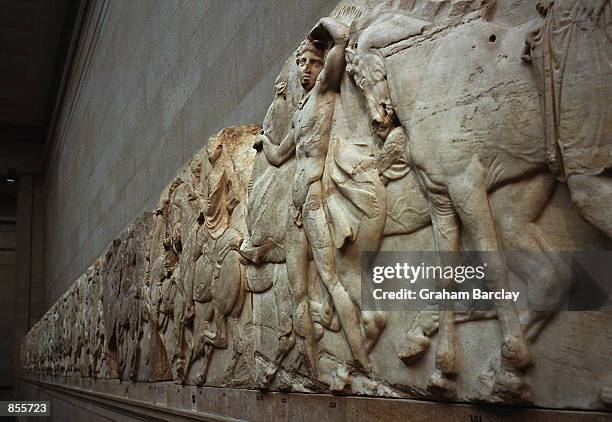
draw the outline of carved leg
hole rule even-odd
[[[439,327],[439,314],[437,310],[425,310],[418,313],[411,328],[408,331],[397,355],[405,365],[409,366],[420,360],[426,353],[430,346],[431,341],[430,339],[437,331]]]
[[[227,316],[220,311],[217,306],[215,306],[214,319],[216,330],[213,343],[215,347],[222,349],[226,349],[228,346],[228,325]]]
[[[279,277],[273,287],[274,296],[277,310],[278,326],[282,333],[279,337],[279,347],[272,365],[267,366],[260,378],[260,382],[263,387],[267,387],[272,382],[284,360],[290,352],[294,348],[296,340],[291,321],[291,308],[290,310],[291,297],[284,277]]]
[[[508,265],[517,276],[528,284],[530,309],[521,312],[520,321],[526,338],[532,342],[554,314],[551,310],[556,308],[570,287],[571,271],[557,255],[539,227],[534,223],[548,203],[555,184],[555,178],[551,173],[544,173],[520,182],[504,186],[496,190],[490,197],[491,206],[503,249],[512,252],[507,255]],[[508,208],[508,202],[514,205]],[[527,253],[517,253],[523,250]]]
[[[610,204],[612,201],[612,178],[605,175],[594,176],[579,174],[569,175],[567,182],[573,202],[584,219],[597,228],[602,231],[612,240],[612,212],[610,212]]]
[[[359,235],[356,241],[349,248],[354,250],[347,250],[344,255],[347,259],[339,260],[338,265],[339,268],[347,264],[349,265],[348,271],[352,274],[356,274],[358,280],[361,268],[361,252],[368,251],[379,251],[387,218],[387,191],[382,182],[378,178],[373,180],[376,197],[376,201],[377,213],[370,217],[364,216],[361,221],[359,227]],[[368,356],[376,345],[386,326],[387,320],[387,316],[386,312],[380,311],[361,311],[361,317],[363,332],[364,343]],[[360,284],[352,285],[353,290],[351,292],[354,297],[360,300]],[[354,275],[344,275],[345,271],[339,271],[340,279],[351,280]],[[403,156],[403,147],[400,152]]]
[[[212,358],[212,354],[214,353],[214,346],[210,344],[206,343],[203,346],[203,351],[204,359],[201,367],[197,374],[196,379],[196,385],[200,386],[205,384],[207,376],[207,372]]]
[[[182,292],[177,292],[175,305],[174,308],[174,326],[176,341],[175,355],[173,364],[175,369],[174,381],[179,384],[183,384],[187,375],[188,357],[187,358],[188,348],[185,336],[186,323],[185,313],[187,304]]]
[[[491,290],[509,289],[507,268],[501,250],[485,186],[484,168],[474,159],[468,166],[464,175],[450,183],[449,188],[451,199],[471,242],[476,251],[495,251],[489,255],[487,271],[487,283]],[[529,400],[528,393],[525,389],[519,371],[531,364],[531,356],[520,326],[517,312],[513,302],[500,300],[495,303],[502,332],[502,343],[501,350],[502,368],[493,387],[493,394],[506,397],[510,400],[522,402]]]
[[[308,251],[308,241],[305,233],[303,229],[297,226],[293,219],[293,208],[289,213],[289,219],[286,237],[286,261],[288,278],[291,286],[292,296],[292,312],[293,326],[297,335],[301,337],[298,341],[298,345],[301,354],[304,353],[307,357],[311,372],[315,377],[317,373],[317,355],[315,349],[315,333],[310,310],[308,294],[308,270],[310,263]]]
[[[440,306],[439,317],[439,337],[436,351],[435,362],[436,368],[429,381],[428,388],[432,394],[445,399],[451,399],[456,395],[455,378],[457,374],[456,347],[456,330],[453,311]],[[435,248],[439,252],[457,252],[460,248],[460,238],[458,220],[451,204],[447,197],[436,195],[430,195],[430,199]],[[443,279],[439,281],[442,288],[449,290],[454,289],[454,280]],[[443,263],[438,259],[440,265],[452,264],[455,262]],[[454,255],[447,256],[443,257],[454,260]]]
[[[356,365],[365,372],[370,372],[370,363],[361,334],[361,315],[358,308],[341,282],[337,273],[335,256],[336,252],[332,242],[321,200],[321,182],[315,182],[310,186],[304,209],[304,227],[312,252],[313,257],[319,276],[331,296],[343,330]]]

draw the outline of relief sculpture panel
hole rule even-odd
[[[262,124],[223,128],[183,167],[162,194],[155,210],[141,214],[31,330],[22,345],[22,368],[30,373],[151,382],[166,381],[189,385],[226,386],[293,392],[326,392],[367,396],[515,404],[553,408],[609,409],[612,404],[610,281],[599,277],[601,302],[597,308],[564,309],[566,298],[592,278],[588,271],[580,272],[568,253],[612,250],[612,42],[612,4],[607,0],[404,0],[342,1],[328,17],[321,18],[284,64],[270,93],[275,95]],[[464,253],[487,261],[484,288],[490,292],[526,291],[528,305],[496,298],[489,309],[457,309],[436,301],[422,309],[371,308],[364,300],[364,256],[428,251],[440,265],[460,265]],[[436,280],[438,288],[456,292],[457,277],[443,275]]]

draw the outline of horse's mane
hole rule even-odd
[[[338,9],[332,12],[330,16],[337,19],[341,21],[347,25],[349,25],[360,17],[365,14],[365,9],[356,5],[349,4],[345,4]]]
[[[479,12],[482,19],[489,20],[493,19],[497,6],[497,0],[386,0],[375,7],[367,13],[363,13],[351,23],[349,34],[350,45],[355,46],[359,37],[369,30],[367,36],[361,38],[361,42],[365,41],[369,43],[371,48],[383,48],[389,45],[387,37],[380,33],[381,28],[390,27],[399,28],[403,27],[407,29],[421,21],[429,27],[448,24],[453,21],[459,20],[470,13]]]

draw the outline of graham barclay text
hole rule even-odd
[[[510,291],[503,289],[500,291],[487,291],[479,289],[472,289],[472,291],[449,291],[444,289],[439,291],[427,289],[421,289],[417,291],[406,288],[394,291],[385,291],[382,289],[374,289],[372,293],[375,300],[416,300],[417,298],[425,300],[511,300],[516,303],[521,292]]]

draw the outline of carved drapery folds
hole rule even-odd
[[[553,251],[610,249],[612,232],[610,154],[612,138],[610,92],[612,86],[609,0],[568,0],[551,2],[511,1],[404,0],[379,2],[342,2],[330,16],[321,20],[282,69],[275,83],[275,96],[262,125],[225,128],[181,170],[163,193],[156,209],[139,217],[73,285],[32,329],[22,344],[22,367],[31,373],[154,382],[172,380],[179,384],[243,387],[290,391],[530,404],[547,407],[601,408],[610,405],[611,365],[596,356],[612,347],[610,337],[599,334],[611,324],[610,313],[528,311],[503,303],[487,312],[415,311],[389,312],[364,310],[361,305],[361,253],[369,251],[487,251],[500,258],[490,261],[488,287],[496,291],[524,283],[543,301],[554,302],[573,281],[571,270],[560,264]],[[531,261],[502,259],[504,250],[543,252]],[[551,363],[563,356],[563,372]]]

